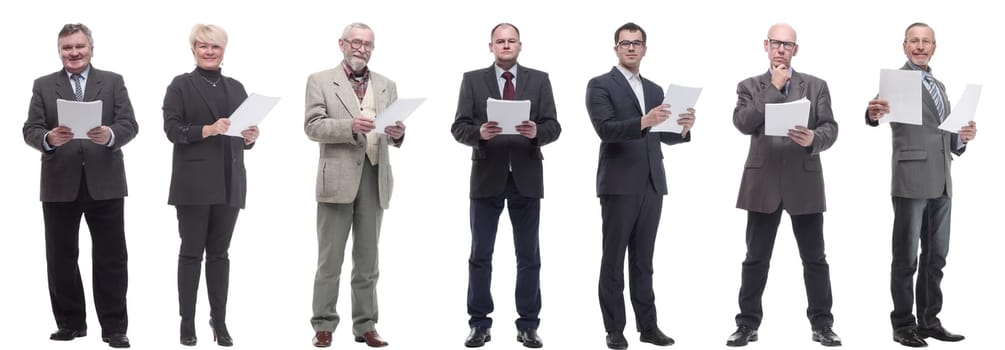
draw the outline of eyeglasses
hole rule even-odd
[[[364,47],[369,51],[372,51],[374,48],[374,43],[372,42],[365,42],[361,40],[357,39],[353,39],[355,40],[348,41],[349,44],[352,49],[358,50]]]
[[[641,40],[637,40],[631,41],[627,40],[623,40],[619,42],[618,41],[617,45],[624,49],[627,49],[633,46],[635,47],[639,47],[640,48],[645,47],[645,42]]]
[[[785,50],[792,51],[795,47],[797,45],[795,42],[791,42],[772,39],[768,38],[769,43],[771,48],[773,49],[777,49],[782,46]]]
[[[919,38],[912,38],[909,40],[905,40],[905,43],[913,46],[915,45],[919,45],[919,44],[924,47],[928,47],[934,45],[935,41],[927,39],[928,38],[923,39]]]

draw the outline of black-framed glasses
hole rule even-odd
[[[645,42],[641,40],[635,40],[631,41],[627,40],[622,40],[617,43],[619,47],[626,49],[627,49],[633,46],[641,48],[641,47],[645,47]]]
[[[351,48],[357,50],[362,49],[360,48],[365,47],[368,51],[372,51],[374,48],[374,43],[372,42],[365,42],[361,40],[357,39],[352,39],[354,40],[348,41],[348,42]]]
[[[771,48],[774,49],[779,49],[777,48],[782,47],[786,50],[791,51],[796,47],[796,43],[795,42],[791,42],[772,39],[768,38],[769,43]]]

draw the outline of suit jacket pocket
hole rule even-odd
[[[822,167],[820,159],[817,157],[813,157],[815,158],[807,159],[804,163],[804,168],[806,171],[815,172],[820,172],[822,171]]]
[[[927,151],[923,150],[902,150],[897,152],[895,156],[897,161],[919,160],[923,160],[927,159]]]

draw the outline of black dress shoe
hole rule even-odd
[[[86,336],[86,330],[82,329],[81,330],[67,329],[61,328],[55,332],[50,335],[50,340],[65,341],[72,340],[76,338]]]
[[[919,327],[917,330],[918,335],[924,338],[929,338],[929,337],[948,342],[956,342],[964,340],[966,338],[962,335],[954,334],[950,332],[940,325],[933,327],[924,327],[926,328]]]
[[[746,346],[749,342],[753,342],[758,340],[758,334],[757,330],[746,326],[738,326],[737,330],[727,338],[726,346],[737,347]]]
[[[480,347],[491,340],[491,336],[488,328],[476,327],[472,327],[470,332],[465,341],[464,345],[469,348]]]
[[[527,329],[525,330],[518,330],[517,341],[521,343],[526,347],[531,348],[540,348],[544,345],[541,339],[538,335],[536,329]]]
[[[640,341],[660,346],[666,346],[673,345],[674,341],[671,337],[667,336],[657,328],[653,328],[653,329],[642,331],[640,335]]]
[[[607,333],[606,340],[607,346],[611,349],[620,350],[627,349],[628,343],[622,332],[616,331],[612,331]]]
[[[110,347],[115,348],[129,348],[130,344],[129,340],[125,334],[120,333],[116,333],[108,336],[105,336],[101,339],[105,342],[108,343]]]
[[[180,344],[186,346],[195,346],[197,343],[197,337],[195,336],[184,336],[180,337]]]
[[[917,333],[916,329],[912,327],[913,328],[908,328],[894,331],[893,338],[894,341],[899,343],[902,345],[910,347],[927,347],[927,342]]]
[[[827,326],[822,328],[813,330],[812,336],[812,340],[819,343],[824,346],[841,346],[842,344],[840,337],[834,332],[830,326]]]

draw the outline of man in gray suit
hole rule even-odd
[[[138,127],[122,76],[95,68],[90,63],[93,47],[91,31],[84,24],[66,24],[58,34],[58,49],[64,68],[35,80],[27,119],[23,128],[24,142],[41,152],[41,197],[45,226],[46,258],[51,306],[59,329],[49,337],[53,340],[66,341],[87,335],[84,292],[77,262],[79,226],[82,214],[87,222],[91,237],[95,308],[102,328],[102,339],[112,347],[125,348],[130,346],[126,333],[128,322],[126,303],[127,281],[127,253],[124,230],[124,201],[127,191],[122,148],[136,136]],[[58,114],[57,99],[102,103],[101,125],[88,130],[72,130],[63,124],[66,120],[77,116]]]
[[[742,133],[751,137],[736,207],[748,211],[746,234],[747,254],[742,266],[742,277],[739,298],[740,312],[734,317],[738,328],[727,340],[727,346],[745,346],[748,342],[757,340],[757,332],[763,316],[761,300],[766,283],[774,243],[783,209],[789,213],[803,266],[803,275],[808,301],[807,315],[812,326],[812,339],[826,346],[840,346],[842,340],[833,332],[832,297],[828,265],[826,261],[823,233],[823,215],[826,205],[820,153],[830,148],[838,137],[838,126],[833,117],[827,82],[811,75],[793,71],[790,60],[798,53],[795,30],[787,24],[779,23],[771,26],[763,45],[770,61],[769,72],[740,81],[737,88],[738,100],[733,116],[734,125]],[[811,102],[807,127],[798,126],[788,131],[787,137],[765,135],[765,105],[795,101],[804,98]]]
[[[354,22],[346,26],[338,44],[345,57],[338,67],[312,74],[307,83],[304,129],[309,139],[319,143],[320,153],[316,185],[318,246],[319,252],[314,288],[312,325],[316,333],[312,343],[317,347],[330,347],[332,334],[340,319],[336,309],[341,271],[346,243],[351,229],[353,238],[352,301],[353,339],[375,348],[388,345],[375,330],[378,314],[376,288],[378,276],[378,242],[383,210],[388,208],[393,185],[388,149],[389,144],[400,148],[406,127],[400,122],[379,132],[375,130],[373,118],[397,99],[396,86],[393,81],[368,69],[368,63],[374,48],[374,34],[368,25]]]
[[[948,332],[937,317],[942,307],[941,282],[949,246],[952,185],[950,170],[953,154],[960,155],[965,151],[967,143],[976,137],[976,124],[972,120],[956,134],[937,128],[951,110],[943,84],[933,77],[929,62],[936,49],[935,32],[925,23],[913,23],[906,29],[903,50],[909,60],[901,69],[923,71],[922,125],[891,123],[893,148],[892,153],[892,200],[894,212],[891,277],[891,290],[894,306],[891,316],[894,341],[909,347],[927,347],[924,339],[929,337],[952,342],[963,340],[964,336]],[[877,98],[869,102],[865,118],[867,125],[874,126],[891,110],[887,100]],[[917,320],[912,312],[915,292],[912,277],[917,269]],[[920,264],[918,254],[919,238],[921,243]]]

